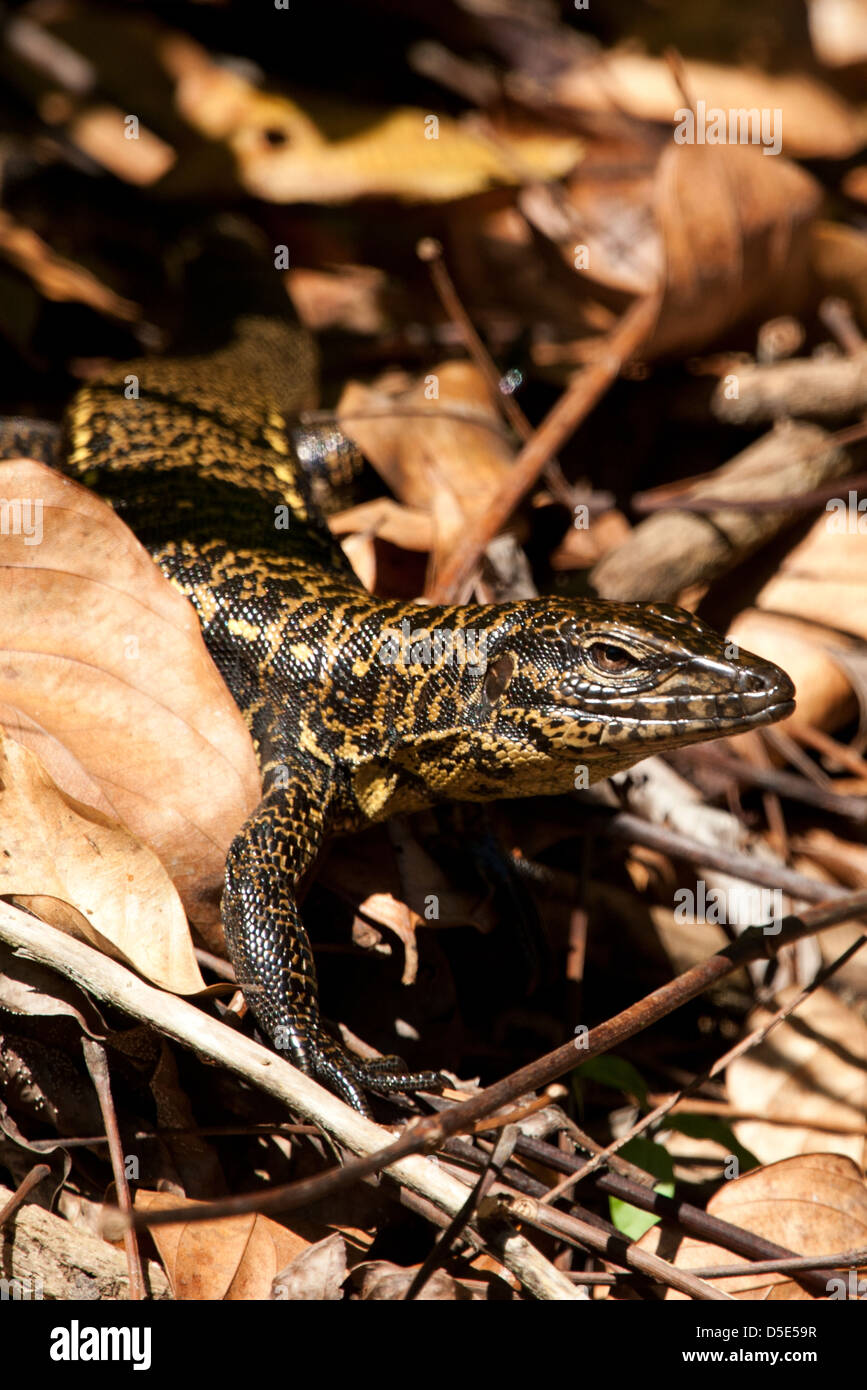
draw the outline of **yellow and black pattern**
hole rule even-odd
[[[233,962],[259,1024],[291,1059],[363,1111],[366,1092],[435,1087],[436,1073],[408,1074],[397,1058],[369,1065],[346,1053],[321,1026],[312,954],[296,903],[296,886],[315,860],[325,836],[448,799],[471,800],[566,791],[629,766],[648,754],[772,721],[791,711],[792,685],[780,669],[748,654],[729,655],[722,639],[688,613],[666,606],[543,599],[500,605],[435,608],[378,600],[362,589],[320,519],[305,475],[288,443],[287,422],[312,399],[316,363],[309,338],[278,308],[234,316],[231,341],[205,352],[120,366],[80,392],[68,412],[66,469],[110,499],[197,611],[208,647],[249,725],[263,771],[264,801],[231,846],[222,912]],[[275,276],[276,306],[286,303]]]

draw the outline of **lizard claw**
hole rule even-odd
[[[351,1106],[369,1117],[371,1113],[364,1091],[385,1095],[423,1091],[440,1092],[447,1083],[446,1078],[436,1071],[410,1072],[401,1057],[387,1056],[366,1061],[348,1052],[322,1029],[308,1045],[305,1070],[316,1079],[336,1092]]]

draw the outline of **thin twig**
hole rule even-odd
[[[792,731],[792,737],[802,744],[813,749],[840,767],[850,772],[855,776],[862,779],[867,778],[867,761],[854,749],[835,740],[823,730],[808,724],[800,724]]]
[[[696,1277],[692,1272],[679,1269],[660,1257],[643,1249],[623,1236],[612,1236],[587,1222],[578,1219],[565,1212],[554,1210],[527,1196],[511,1197],[507,1194],[498,1194],[489,1202],[495,1202],[514,1219],[527,1222],[542,1230],[572,1241],[576,1241],[597,1253],[633,1268],[644,1275],[661,1280],[685,1294],[702,1301],[732,1301],[732,1296]]]
[[[515,1124],[505,1126],[489,1154],[477,1181],[471,1190],[463,1206],[454,1216],[448,1226],[434,1245],[414,1277],[405,1296],[406,1302],[415,1300],[434,1271],[445,1262],[451,1249],[470,1222],[480,1203],[512,1155],[519,1132]]]
[[[120,1210],[128,1216],[132,1213],[133,1205],[126,1174],[124,1157],[116,1113],[111,1093],[109,1071],[105,1050],[97,1040],[85,1037],[81,1040],[85,1061],[96,1091],[108,1140],[110,1157]],[[144,1300],[145,1284],[136,1231],[129,1225],[124,1232],[124,1245],[129,1271],[129,1298],[134,1301]]]
[[[51,1174],[51,1166],[44,1164],[36,1164],[22,1180],[10,1198],[0,1211],[0,1232],[10,1222],[16,1213],[24,1203],[32,1190]]]
[[[398,1165],[395,1176],[454,1214],[467,1198],[464,1186],[416,1156],[439,1147],[445,1138],[466,1130],[499,1108],[571,1071],[577,1063],[611,1050],[753,960],[773,959],[782,948],[851,917],[867,913],[867,890],[784,919],[775,937],[753,927],[735,942],[583,1036],[580,1054],[572,1040],[444,1113],[414,1119],[394,1141],[376,1149],[384,1131],[343,1104],[284,1061],[174,997],[135,981],[126,969],[84,945],[17,911],[0,905],[0,938],[47,964],[58,966],[103,998],[107,994],[128,1011],[145,1018],[189,1045],[188,1015],[196,1016],[196,1048],[236,1070],[240,1056],[257,1076],[257,1084],[285,1098],[309,1118],[318,1119],[328,1108],[329,1131],[355,1151],[367,1149],[367,1157],[305,1180],[255,1195],[256,1207],[251,1209],[249,1195],[190,1208],[120,1217],[120,1228],[129,1220],[139,1226],[206,1220],[243,1210],[284,1211],[344,1189],[368,1174]],[[540,1297],[564,1297],[562,1275],[521,1238],[503,1234],[495,1239],[499,1257]],[[791,1254],[775,1248],[766,1255]]]
[[[844,796],[812,783],[800,774],[790,773],[776,768],[752,766],[741,759],[710,746],[688,750],[689,759],[722,770],[740,784],[772,791],[789,800],[800,802],[859,823],[867,822],[867,797]]]
[[[630,504],[635,513],[646,514],[664,510],[676,510],[705,514],[710,514],[724,510],[752,513],[775,511],[791,512],[810,511],[832,499],[840,498],[847,490],[856,491],[867,486],[867,472],[845,477],[804,493],[762,498],[726,498],[715,495],[693,496],[678,494],[660,498],[655,490],[634,494]],[[823,449],[827,450],[841,442],[842,435],[851,435],[852,431],[841,431],[823,441]],[[856,438],[862,438],[867,428],[862,425]]]
[[[682,858],[707,868],[715,869],[757,885],[780,889],[794,898],[813,903],[827,903],[848,898],[847,890],[812,878],[774,860],[760,859],[745,852],[702,842],[664,825],[657,825],[631,813],[618,811],[610,814],[590,813],[583,824],[589,830],[596,830],[609,836],[657,850],[676,858]]]

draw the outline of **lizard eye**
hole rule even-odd
[[[631,653],[622,647],[613,644],[598,642],[592,644],[588,650],[588,655],[593,665],[601,672],[607,674],[616,674],[625,672],[633,665],[634,659]]]
[[[289,135],[285,130],[278,126],[268,127],[261,131],[261,136],[264,142],[269,146],[273,148],[277,148],[282,147],[289,143]]]
[[[515,660],[512,655],[507,654],[497,658],[488,666],[484,680],[484,692],[487,699],[491,704],[495,703],[505,691],[514,673],[515,667]]]

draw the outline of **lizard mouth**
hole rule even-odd
[[[782,698],[751,712],[747,710],[739,716],[735,714],[722,714],[719,718],[717,727],[729,732],[759,727],[778,722],[788,717],[795,710],[795,700]]]
[[[795,708],[795,687],[786,673],[774,664],[755,657],[744,665],[712,661],[691,663],[688,670],[681,669],[679,679],[657,688],[648,683],[630,690],[583,690],[580,695],[573,688],[561,687],[560,700],[550,713],[596,722],[609,728],[609,737],[619,726],[636,730],[648,739],[683,736],[686,741],[716,734],[728,734],[776,722],[789,716]]]

